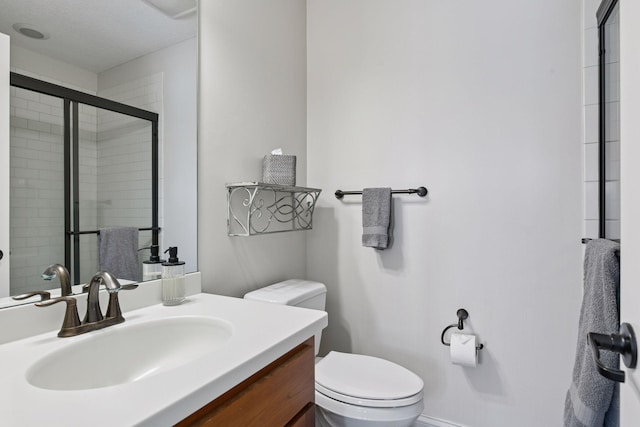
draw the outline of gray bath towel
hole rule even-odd
[[[389,235],[391,220],[391,188],[364,188],[362,196],[363,230],[362,241],[362,245],[366,247],[371,247],[382,250],[388,248],[389,244]]]
[[[583,298],[578,329],[578,340],[571,387],[567,393],[565,402],[564,427],[588,427],[617,426],[619,413],[618,384],[600,375],[597,371],[587,339],[587,335],[590,331],[605,334],[618,333],[619,321],[617,298],[620,268],[617,253],[620,247],[618,243],[603,239],[589,241],[586,248],[584,266],[584,279]],[[618,368],[618,354],[607,351],[600,351],[600,358],[606,367]]]
[[[116,227],[112,228],[101,228],[98,237],[99,267],[100,271],[106,271],[120,279],[126,279],[134,281],[141,281],[141,267],[138,261],[138,229],[133,227]]]

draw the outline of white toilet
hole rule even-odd
[[[405,368],[387,360],[369,356],[336,352],[332,351],[323,358],[316,361],[315,378],[316,424],[323,427],[410,427],[423,411],[423,382],[420,377]],[[254,300],[321,310],[325,310],[326,288],[324,284],[317,282],[293,279],[271,285],[246,294],[244,298]],[[321,337],[319,333],[315,338],[315,353],[318,354]]]

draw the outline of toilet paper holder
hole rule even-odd
[[[446,327],[442,332],[441,336],[441,340],[442,344],[446,346],[450,346],[450,342],[445,342],[445,335],[448,330],[452,328],[457,327],[458,330],[462,330],[464,327],[463,321],[467,319],[469,315],[468,311],[463,308],[458,309],[456,313],[458,318],[458,322],[450,325]],[[482,344],[476,345],[476,350],[481,350],[485,346]]]

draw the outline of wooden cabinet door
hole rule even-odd
[[[227,392],[179,423],[179,427],[195,426],[202,427],[261,427],[312,426],[313,418],[308,418],[309,406],[313,407],[314,399],[314,344],[311,338],[271,364]],[[297,424],[289,424],[292,422],[300,422]]]

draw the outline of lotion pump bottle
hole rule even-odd
[[[179,260],[177,255],[178,249],[177,247],[169,247],[165,252],[165,253],[169,252],[169,259],[165,262],[162,263],[162,303],[167,306],[180,305],[185,299],[185,288],[184,284],[185,278],[185,263]]]
[[[151,245],[150,250],[151,254],[149,260],[143,261],[143,281],[146,281],[160,279],[162,276],[162,264],[165,260],[160,259],[159,252],[159,245]]]

